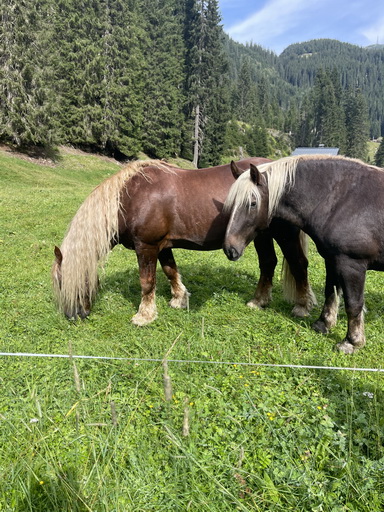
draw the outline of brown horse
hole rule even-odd
[[[338,312],[339,298],[343,294],[348,323],[345,339],[336,345],[339,351],[350,354],[365,345],[364,322],[364,288],[367,269],[384,271],[384,173],[381,169],[351,158],[313,155],[287,158],[257,167],[252,165],[249,172],[243,173],[230,189],[224,208],[230,215],[223,249],[230,260],[238,260],[246,245],[254,239],[259,230],[264,231],[276,219],[288,221],[305,231],[314,241],[320,254],[324,258],[326,270],[325,301],[319,318],[313,325],[313,329],[325,334],[336,325]]]
[[[173,248],[200,250],[217,250],[222,248],[228,217],[222,213],[223,204],[230,187],[234,181],[229,165],[197,170],[184,170],[159,161],[144,161],[131,163],[99,185],[82,204],[72,221],[60,249],[55,246],[55,260],[52,271],[54,285],[60,309],[70,318],[84,317],[88,315],[98,287],[98,264],[118,242],[129,249],[135,250],[138,261],[142,294],[138,313],[131,319],[135,325],[143,325],[152,322],[157,316],[155,300],[156,266],[158,259],[170,283],[172,298],[170,305],[176,308],[187,307],[189,294],[181,280],[172,252]],[[261,274],[254,298],[248,305],[255,307],[264,307],[270,301],[273,274],[277,262],[272,237],[279,243],[295,280],[295,303],[294,314],[301,316],[307,315],[315,300],[307,280],[307,260],[301,244],[300,230],[289,225],[277,223],[255,240],[255,246],[258,253]],[[262,158],[243,160],[237,163],[239,171],[248,169],[251,163],[259,164],[270,161]]]

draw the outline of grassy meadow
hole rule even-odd
[[[176,260],[191,295],[188,311],[169,309],[170,291],[165,277],[158,268],[157,302],[159,317],[153,324],[139,329],[129,322],[141,301],[136,255],[117,245],[100,271],[101,288],[89,319],[70,323],[56,309],[52,295],[50,272],[54,245],[60,245],[68,225],[83,200],[100,181],[120,168],[114,161],[61,148],[57,162],[32,161],[0,150],[0,352],[5,353],[27,353],[100,356],[119,359],[89,359],[0,356],[0,512],[62,512],[237,511],[382,511],[384,507],[384,374],[376,372],[268,367],[248,363],[283,364],[370,368],[384,368],[383,340],[384,274],[369,272],[366,287],[366,346],[351,357],[334,352],[333,347],[345,335],[346,319],[342,305],[337,328],[325,337],[310,329],[321,308],[316,307],[310,317],[301,321],[290,316],[292,306],[283,300],[280,281],[281,255],[276,273],[273,300],[269,308],[258,312],[245,306],[255,290],[259,267],[252,247],[248,247],[243,258],[235,263],[229,262],[222,251],[204,253],[175,250]],[[321,305],[324,280],[324,262],[310,246],[310,281]],[[167,356],[168,369],[160,362]]]

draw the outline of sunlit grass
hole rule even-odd
[[[308,319],[298,320],[290,315],[291,306],[283,300],[280,281],[281,255],[276,273],[273,300],[269,308],[257,312],[246,307],[256,285],[258,264],[251,246],[239,262],[229,263],[221,251],[202,253],[179,250],[174,252],[186,286],[192,292],[188,311],[169,309],[170,292],[166,278],[158,271],[157,303],[160,317],[151,325],[140,329],[130,323],[141,300],[136,255],[116,246],[101,273],[101,289],[89,319],[71,324],[56,311],[52,296],[50,276],[54,244],[60,245],[68,224],[82,201],[102,179],[119,169],[118,164],[89,155],[63,152],[56,166],[41,166],[0,153],[0,352],[88,355],[127,358],[123,360],[44,359],[1,356],[0,379],[3,391],[0,398],[0,511],[141,511],[184,510],[215,511],[249,510],[272,511],[381,511],[383,507],[383,375],[379,373],[261,367],[237,363],[261,363],[383,368],[383,273],[369,272],[366,287],[366,347],[351,357],[333,352],[333,346],[345,335],[346,317],[342,307],[337,328],[328,337],[314,333],[310,327],[320,311],[318,306]],[[325,265],[312,245],[310,252],[310,280],[321,305]],[[169,352],[168,358],[185,362],[167,364],[172,387],[172,400],[165,400],[162,358]],[[188,435],[183,435],[183,423],[188,421]]]

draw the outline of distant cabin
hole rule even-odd
[[[319,146],[320,147],[299,147],[294,150],[291,154],[291,156],[304,155],[318,154],[327,155],[338,155],[339,151],[339,149],[340,148]]]

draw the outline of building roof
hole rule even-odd
[[[339,148],[333,147],[325,147],[322,146],[318,147],[299,147],[294,150],[291,154],[291,156],[301,155],[312,154],[338,155],[339,151]]]

